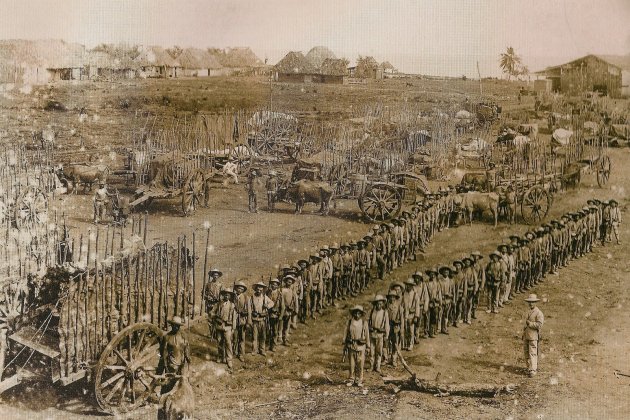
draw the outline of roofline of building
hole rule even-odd
[[[589,54],[573,60],[559,65],[548,67],[543,70],[537,71],[532,74],[539,75],[545,75],[550,72],[560,69],[566,66],[583,60],[589,57],[593,57],[597,59],[605,62],[609,65],[614,67],[621,71],[622,68],[612,63],[607,60],[596,54]]]

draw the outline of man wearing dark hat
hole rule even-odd
[[[362,388],[363,384],[363,378],[366,349],[370,347],[370,340],[369,327],[368,323],[362,318],[364,314],[364,308],[360,305],[355,305],[350,309],[351,317],[348,322],[344,336],[344,350],[347,354],[349,359],[349,377],[348,386],[356,385]]]
[[[377,295],[372,302],[373,307],[370,313],[368,322],[371,344],[370,361],[370,365],[373,371],[381,374],[381,366],[384,356],[383,352],[385,339],[390,336],[389,335],[390,324],[388,316],[388,312],[385,308],[386,298],[381,295]]]
[[[404,335],[404,322],[405,314],[404,308],[401,302],[400,296],[396,290],[390,290],[387,295],[387,306],[388,316],[390,324],[388,340],[388,353],[390,360],[390,364],[395,367],[397,366],[397,361],[400,356],[400,349],[402,338]]]
[[[528,304],[530,309],[527,315],[522,338],[524,344],[525,360],[526,358],[529,376],[532,377],[536,375],[538,365],[539,341],[541,336],[540,332],[544,323],[544,316],[541,310],[535,305],[539,300],[535,294],[530,294],[525,300]]]
[[[429,310],[425,317],[424,324],[424,333],[423,338],[434,338],[440,325],[441,310],[443,302],[442,287],[436,279],[438,274],[437,269],[433,268],[425,271],[426,276],[426,285],[427,295],[429,302]]]
[[[163,336],[160,342],[160,361],[156,372],[158,375],[163,374],[186,375],[191,361],[189,342],[181,330],[181,328],[184,324],[182,318],[178,316],[175,316],[167,322],[171,325],[171,330]],[[178,382],[179,378],[169,378],[167,382],[161,387],[161,395],[165,394],[172,390]]]
[[[208,281],[203,292],[206,311],[210,325],[210,338],[216,338],[216,336],[213,323],[211,318],[215,307],[220,302],[220,292],[223,288],[223,285],[218,280],[223,274],[218,268],[213,268],[207,273],[208,277]]]
[[[250,298],[250,309],[252,324],[253,341],[252,352],[253,356],[257,352],[261,355],[265,355],[266,335],[269,323],[269,310],[274,307],[274,302],[267,296],[263,293],[267,288],[266,284],[261,281],[253,285],[254,294]]]
[[[215,306],[213,317],[215,328],[219,337],[219,343],[218,348],[219,352],[218,363],[227,363],[228,368],[232,370],[233,344],[233,334],[236,329],[238,316],[235,305],[231,300],[235,297],[232,288],[226,288],[220,291],[221,302]]]
[[[448,334],[448,326],[451,316],[453,299],[455,292],[455,286],[451,277],[454,271],[448,266],[443,266],[439,268],[439,278],[438,282],[442,298],[442,306],[440,312],[440,319],[438,323],[441,334]]]

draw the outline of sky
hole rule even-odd
[[[372,55],[379,61],[388,60],[401,71],[422,74],[477,77],[477,62],[481,76],[499,76],[498,57],[508,46],[512,46],[532,71],[590,54],[630,54],[630,0],[298,0],[0,0],[0,39],[62,39],[83,44],[90,48],[101,43],[116,43],[192,47],[222,47],[249,46],[262,59],[274,64],[289,51],[302,51],[305,55],[312,46],[326,45],[338,56],[354,61],[358,55]]]

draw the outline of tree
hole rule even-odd
[[[166,51],[173,59],[177,59],[183,52],[183,49],[180,47],[176,45],[174,47],[166,49]]]
[[[520,70],[521,58],[516,53],[513,47],[507,47],[506,53],[501,53],[499,62],[500,66],[505,74],[507,74],[508,82],[513,75],[515,77],[519,75]]]

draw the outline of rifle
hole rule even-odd
[[[348,349],[347,344],[344,344],[342,358],[342,363],[345,363],[347,359],[348,353]]]

